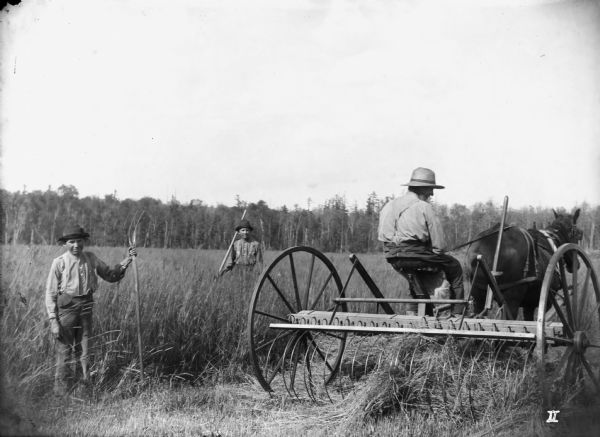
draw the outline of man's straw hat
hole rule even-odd
[[[412,187],[429,187],[439,189],[445,188],[444,186],[436,185],[435,174],[432,170],[425,168],[419,167],[412,171],[411,180],[407,183],[401,185]]]

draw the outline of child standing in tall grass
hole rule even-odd
[[[45,303],[50,322],[51,331],[56,340],[56,367],[54,391],[56,395],[64,395],[67,391],[67,364],[72,357],[80,360],[84,382],[88,379],[88,343],[92,328],[93,294],[98,286],[98,276],[109,282],[116,282],[122,279],[132,259],[137,253],[134,247],[129,247],[128,257],[113,267],[109,267],[92,252],[82,250],[89,236],[82,227],[76,225],[67,229],[58,241],[66,248],[65,253],[53,260],[46,286]]]
[[[221,273],[221,275],[231,270],[238,265],[251,269],[258,266],[259,270],[262,269],[263,259],[262,249],[260,243],[251,234],[253,228],[249,221],[244,219],[240,221],[235,230],[241,237],[234,242],[231,252],[231,255],[227,262],[225,268]]]

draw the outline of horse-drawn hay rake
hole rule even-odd
[[[314,248],[297,246],[285,250],[263,271],[256,284],[249,309],[248,336],[251,356],[258,382],[267,392],[286,391],[292,396],[317,400],[334,400],[344,396],[354,389],[357,380],[375,370],[423,372],[416,364],[430,346],[443,344],[448,339],[473,339],[459,343],[480,344],[474,356],[480,360],[484,351],[494,360],[522,356],[531,363],[536,359],[539,385],[547,403],[557,407],[566,386],[573,393],[582,390],[600,392],[599,360],[596,354],[600,345],[600,294],[597,276],[589,257],[576,244],[565,244],[558,248],[550,260],[543,278],[536,320],[528,321],[501,318],[465,317],[465,311],[459,316],[440,317],[436,307],[470,303],[470,289],[464,299],[436,299],[426,295],[419,298],[386,298],[356,255],[350,255],[351,270],[344,283],[329,258]],[[479,256],[477,266],[487,274],[490,292],[501,302],[502,290],[483,258]],[[373,295],[370,297],[351,297],[350,279],[357,274]],[[418,315],[399,315],[394,308],[397,304],[418,303]],[[421,367],[434,368],[433,357]],[[360,311],[351,311],[352,307],[360,306]],[[555,286],[558,274],[560,287]],[[502,346],[489,348],[490,343]],[[406,334],[417,334],[408,339]],[[411,273],[418,275],[418,269]]]

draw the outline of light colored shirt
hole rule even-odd
[[[103,279],[109,282],[116,282],[123,278],[125,271],[123,264],[118,264],[111,268],[101,260],[93,252],[82,252],[78,258],[67,251],[62,255],[54,259],[49,274],[46,285],[45,302],[49,318],[56,318],[57,310],[57,301],[58,295],[64,293],[74,296],[84,296],[94,292],[98,286],[98,275]]]
[[[251,266],[257,263],[262,264],[263,260],[262,251],[260,244],[257,240],[251,239],[247,241],[241,238],[234,242],[231,256],[228,261],[226,266],[226,270],[231,269],[235,263],[235,265],[244,265]]]
[[[428,202],[419,199],[414,192],[410,191],[403,196],[389,201],[383,208],[380,213],[378,232],[378,239],[385,243],[399,244],[405,242],[419,242],[430,247],[434,251],[442,251],[447,247],[441,225],[432,205]]]

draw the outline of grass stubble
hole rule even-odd
[[[354,383],[354,389],[340,402],[318,404],[289,397],[286,393],[265,394],[251,374],[245,333],[248,307],[256,276],[235,271],[215,282],[213,277],[223,255],[222,251],[139,249],[138,263],[142,306],[142,328],[146,377],[145,386],[139,384],[132,274],[117,284],[102,283],[95,295],[94,330],[91,357],[91,382],[77,385],[68,397],[57,399],[51,395],[54,369],[54,342],[51,338],[44,306],[44,287],[51,260],[62,252],[57,246],[2,246],[1,338],[2,394],[0,409],[0,435],[208,435],[425,435],[596,435],[600,427],[598,404],[576,405],[565,411],[564,420],[553,427],[545,423],[547,415],[539,405],[540,394],[534,364],[527,348],[485,342],[433,340],[421,337],[391,338],[382,350],[381,362],[389,362]],[[360,257],[386,295],[394,296],[399,284],[398,276],[373,254]],[[112,262],[122,259],[125,248],[92,248],[102,259]],[[330,255],[343,279],[350,268],[343,255]],[[267,262],[277,254],[267,252]],[[355,295],[366,295],[359,288]]]

